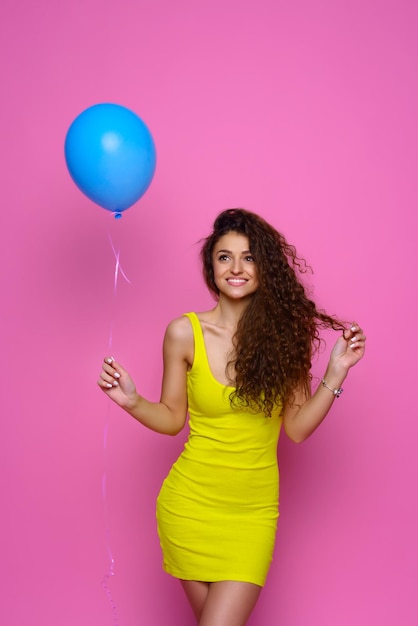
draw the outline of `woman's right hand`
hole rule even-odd
[[[97,382],[99,386],[113,401],[124,409],[128,409],[134,405],[137,397],[136,387],[128,372],[121,367],[112,357],[106,357],[103,362],[99,378]]]

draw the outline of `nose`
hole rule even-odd
[[[242,263],[240,258],[234,258],[233,261],[231,269],[231,272],[234,274],[238,274],[242,273]]]

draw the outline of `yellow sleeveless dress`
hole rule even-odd
[[[280,406],[271,418],[231,408],[229,397],[234,388],[224,386],[214,378],[210,370],[201,325],[195,313],[187,313],[193,327],[195,348],[193,365],[188,373],[187,382],[190,435],[182,453],[172,467],[161,488],[157,501],[157,523],[165,571],[179,579],[211,582],[229,580],[248,582],[263,586],[271,563],[278,519],[278,485],[277,444],[281,425]]]

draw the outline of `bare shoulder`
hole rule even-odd
[[[193,338],[193,331],[191,323],[189,319],[185,316],[181,316],[173,320],[168,324],[165,335],[169,338],[176,341],[187,341]]]
[[[193,329],[190,320],[185,316],[181,316],[171,321],[168,325],[165,333],[164,344],[164,350],[176,354],[190,363],[193,361],[194,344]]]

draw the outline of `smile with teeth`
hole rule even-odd
[[[247,281],[246,279],[240,278],[228,278],[227,280],[228,284],[232,285],[233,286],[240,286],[244,285]]]

